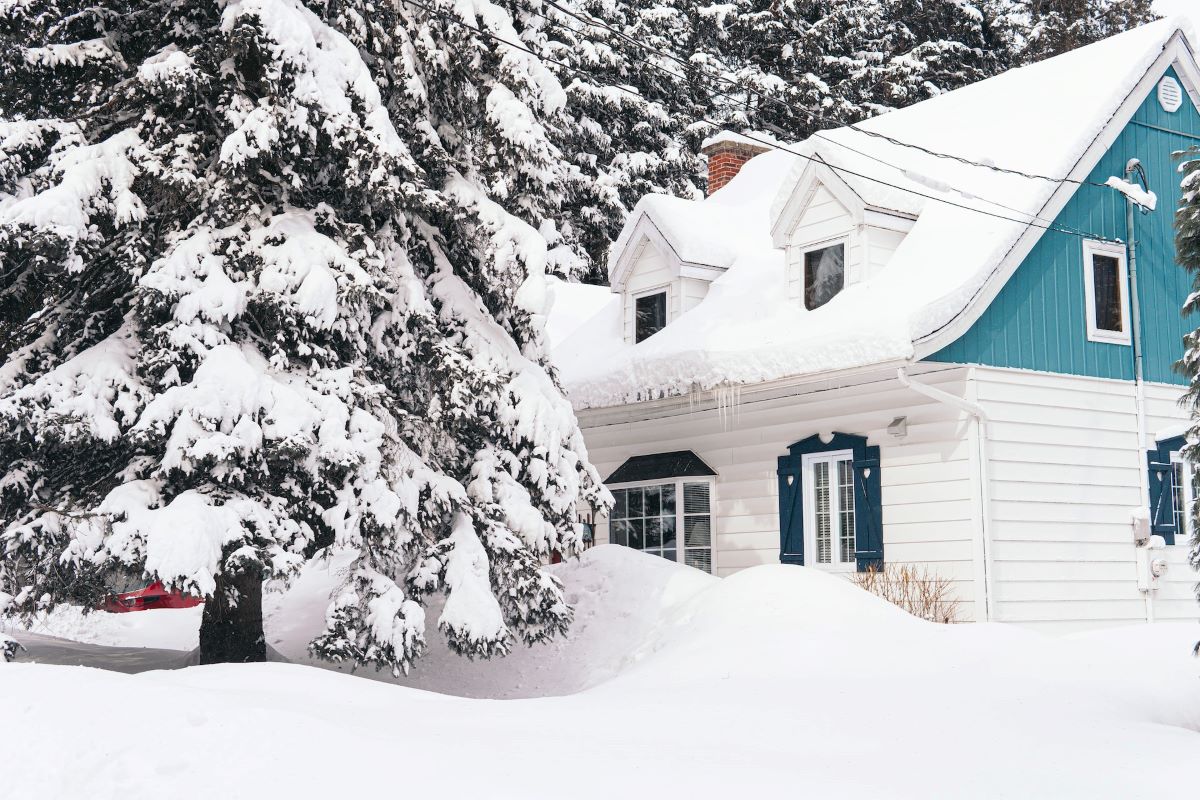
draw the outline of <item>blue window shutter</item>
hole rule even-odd
[[[1167,544],[1173,544],[1176,530],[1173,503],[1173,470],[1172,465],[1152,462],[1149,466],[1149,485],[1151,533],[1162,536]]]
[[[879,447],[855,447],[855,459],[853,465],[855,477],[855,534],[857,571],[862,572],[872,568],[881,569],[884,563],[882,513],[882,501]]]
[[[804,565],[804,550],[801,461],[798,457],[786,456],[778,459],[780,535],[780,562],[784,563]]]
[[[1148,466],[1147,477],[1149,488],[1149,507],[1151,534],[1162,536],[1167,545],[1174,545],[1177,532],[1174,511],[1174,469],[1171,459],[1171,454],[1182,449],[1185,444],[1185,438],[1180,436],[1158,442],[1156,450],[1150,450],[1147,455]]]

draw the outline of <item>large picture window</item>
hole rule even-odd
[[[711,481],[682,479],[636,486],[610,487],[615,501],[610,517],[610,542],[710,572],[712,568]]]
[[[1096,241],[1084,241],[1084,260],[1087,326],[1087,334],[1090,341],[1120,344],[1129,344],[1130,334],[1127,288],[1128,282],[1125,249],[1122,245]]]
[[[804,252],[804,291],[805,307],[811,311],[825,304],[845,287],[845,242],[838,242]]]

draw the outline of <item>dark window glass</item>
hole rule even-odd
[[[1112,256],[1092,254],[1092,262],[1096,328],[1103,331],[1122,332],[1123,328],[1120,280],[1120,260]]]
[[[805,307],[811,311],[825,304],[844,288],[844,245],[839,243],[830,246],[806,252],[804,257],[805,279]]]
[[[665,327],[666,323],[666,292],[636,298],[635,303],[636,320],[635,333],[635,343],[645,340]]]

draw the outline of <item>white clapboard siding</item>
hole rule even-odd
[[[965,437],[971,426],[965,415],[903,388],[890,373],[792,391],[790,396],[744,394],[739,406],[721,412],[708,397],[669,405],[642,404],[615,411],[608,409],[581,412],[580,418],[591,459],[605,477],[630,456],[691,449],[718,473],[714,495],[715,538],[714,571],[721,576],[752,566],[778,562],[779,540],[777,461],[792,443],[817,433],[840,432],[867,436],[870,444],[880,446],[885,558],[890,562],[922,563],[952,582],[961,600],[964,619],[974,617],[974,557],[979,509],[971,449]],[[959,395],[964,394],[967,369],[941,365],[916,369],[923,381]],[[889,436],[885,429],[895,416],[908,416],[908,435],[901,440]],[[598,541],[607,541],[607,522],[601,519],[597,533]]]
[[[991,418],[989,450],[994,590],[998,619],[1056,630],[1146,620],[1147,602],[1137,587],[1136,550],[1132,539],[1131,510],[1141,504],[1145,465],[1138,446],[1134,386],[1129,382],[980,367],[975,369],[976,396]],[[1165,553],[1172,567],[1155,594],[1157,618],[1198,618],[1200,607],[1181,603],[1197,576],[1185,566],[1182,546]],[[1187,418],[1171,398],[1179,395],[1179,387],[1147,386],[1147,428],[1150,433]]]

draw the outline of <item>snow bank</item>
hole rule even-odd
[[[369,796],[402,784],[407,793],[457,797],[606,798],[634,791],[635,796],[889,798],[1042,798],[1096,800],[1183,796],[1190,790],[1200,739],[1200,665],[1189,653],[1199,631],[1194,624],[1139,626],[1059,639],[1000,625],[939,626],[916,619],[832,575],[795,566],[760,566],[723,579],[611,545],[588,551],[580,561],[555,567],[578,611],[572,638],[549,647],[516,651],[505,661],[475,665],[434,649],[402,686],[284,664],[206,667],[134,675],[24,663],[40,646],[0,669],[0,717],[21,734],[5,742],[4,788],[17,797],[129,797],[148,789],[179,798]],[[286,655],[299,656],[343,564],[304,571],[287,594],[268,595],[268,636]],[[112,732],[143,730],[148,719],[171,736],[138,737],[136,745]],[[537,697],[506,702],[445,696],[413,687],[481,697]],[[140,621],[168,618],[158,612],[122,615]]]

